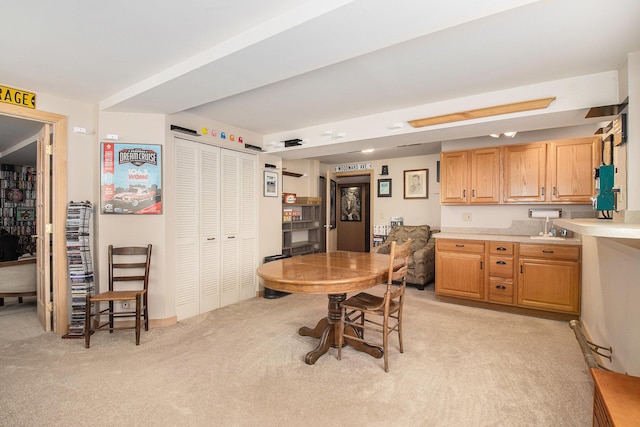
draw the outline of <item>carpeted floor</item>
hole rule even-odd
[[[313,366],[305,365],[303,356],[315,346],[315,339],[297,335],[299,326],[312,326],[326,314],[327,298],[322,295],[292,295],[274,300],[255,298],[183,321],[172,327],[142,332],[141,345],[136,348],[132,331],[94,334],[91,349],[85,349],[83,340],[67,340],[41,331],[35,317],[35,304],[29,301],[20,307],[8,300],[0,310],[0,425],[15,426],[50,425],[94,425],[343,426],[591,426],[593,385],[575,336],[568,323],[437,302],[431,285],[425,292],[409,287],[405,311],[405,353],[399,354],[396,336],[391,339],[390,372],[385,374],[382,361],[345,347],[341,362],[333,348]]]

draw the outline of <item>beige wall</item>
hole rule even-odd
[[[402,216],[406,225],[428,225],[438,229],[440,225],[440,205],[439,201],[440,191],[440,185],[436,178],[437,162],[440,158],[439,154],[371,161],[374,179],[371,183],[372,206],[371,225],[388,225],[392,216]],[[428,169],[428,199],[404,199],[403,188],[404,171],[414,169]],[[392,179],[392,197],[377,197],[377,179]],[[336,165],[321,165],[322,176],[326,170],[334,171]],[[381,176],[382,165],[387,165],[389,175]]]
[[[139,114],[100,112],[98,134],[99,140],[108,134],[118,134],[120,143],[157,144],[163,146],[163,215],[121,215],[100,213],[100,168],[100,141],[96,141],[96,153],[93,160],[95,170],[93,187],[96,191],[94,202],[96,207],[95,214],[97,225],[97,235],[99,243],[94,254],[94,264],[99,266],[98,282],[101,290],[105,290],[107,283],[107,260],[106,249],[111,243],[115,246],[140,246],[153,244],[149,292],[150,319],[166,319],[175,315],[175,305],[173,283],[166,275],[166,267],[172,258],[166,236],[167,220],[166,207],[171,204],[165,191],[168,179],[166,165],[170,156],[165,146],[165,116],[156,114]]]

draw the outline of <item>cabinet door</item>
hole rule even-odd
[[[469,199],[467,194],[468,178],[468,151],[459,151],[457,152],[445,152],[441,153],[441,202],[444,204],[466,204]]]
[[[545,201],[546,165],[546,144],[524,144],[524,145],[504,146],[504,202],[540,202]]]
[[[492,147],[490,148],[479,149],[471,151],[470,172],[470,186],[471,190],[470,203],[475,204],[491,203],[493,204],[500,203],[501,198],[500,177],[500,147]]]
[[[437,294],[450,296],[467,298],[480,300],[484,298],[484,255],[469,253],[441,252],[436,252],[436,275],[435,286]]]
[[[550,192],[550,200],[554,202],[568,202],[590,204],[592,198],[595,194],[595,182],[593,176],[593,171],[600,163],[599,145],[596,138],[585,138],[565,141],[554,141],[549,144],[549,162]]]
[[[257,178],[257,156],[244,153],[241,156],[241,173],[240,173],[242,193],[241,194],[241,253],[240,300],[256,297],[256,282],[257,254],[257,238],[258,232],[257,227],[258,223],[257,210],[258,191]]]
[[[220,148],[214,147],[198,143],[199,154],[198,158],[200,178],[199,188],[197,200],[200,205],[199,219],[200,223],[199,233],[200,247],[200,265],[199,274],[200,290],[199,313],[204,313],[220,307],[220,234],[219,229],[220,225],[219,206],[219,170]]]
[[[580,270],[579,263],[574,261],[562,261],[521,258],[519,264],[520,270],[517,297],[518,305],[531,308],[576,314],[580,313]]]

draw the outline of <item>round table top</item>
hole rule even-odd
[[[384,282],[387,280],[389,266],[389,255],[373,253],[339,251],[335,252],[311,254],[287,258],[263,264],[257,270],[257,275],[263,279],[265,287],[279,291],[298,293],[325,294],[338,294],[363,290]],[[394,268],[402,265],[403,259],[398,259]]]

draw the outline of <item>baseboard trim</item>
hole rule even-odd
[[[579,315],[573,314],[553,312],[514,306],[471,300],[440,295],[436,295],[436,299],[443,302],[480,308],[488,309],[516,314],[564,321],[579,320]]]

